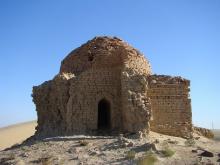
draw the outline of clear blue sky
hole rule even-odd
[[[36,119],[37,118],[34,105],[31,96],[33,85],[38,85],[47,80],[51,79],[58,73],[61,60],[73,49],[97,35],[103,35],[118,36],[140,50],[150,60],[152,67],[154,73],[160,74],[179,75],[191,80],[191,92],[193,119],[194,124],[205,127],[211,127],[212,120],[215,128],[220,128],[220,62],[220,0],[123,0],[111,0],[107,1],[101,0],[21,0],[1,0],[0,3],[0,117],[0,127],[15,123]]]

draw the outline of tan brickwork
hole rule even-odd
[[[192,130],[191,105],[191,101],[189,97],[189,88],[190,82],[187,80],[180,77],[175,77],[160,75],[152,75],[148,77],[149,86],[148,91],[148,95],[150,98],[151,102],[152,114],[152,118],[150,122],[151,130],[157,132],[170,135],[184,137],[190,137]]]
[[[100,130],[98,125],[99,119],[99,104],[101,100],[105,100],[109,111],[108,116],[103,116],[109,118],[108,129],[108,134],[123,133],[140,133],[147,134],[151,128],[154,131],[170,135],[185,137],[189,136],[191,132],[191,114],[190,99],[188,98],[189,86],[189,81],[178,77],[162,76],[152,75],[150,64],[148,60],[137,50],[132,47],[125,42],[115,37],[96,37],[74,50],[62,61],[60,71],[53,79],[33,88],[33,100],[35,104],[38,117],[38,124],[35,136],[41,138],[41,137],[58,136],[80,134],[97,134]],[[104,113],[104,108],[100,113]]]

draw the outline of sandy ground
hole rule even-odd
[[[34,134],[36,125],[37,125],[36,121],[29,121],[31,122],[27,122],[14,125],[8,126],[9,127],[0,128],[0,150],[2,150],[6,148],[10,147],[15,144],[20,143],[26,139]]]
[[[152,131],[147,138],[137,139],[130,137],[124,138],[132,142],[132,146],[125,146],[120,142],[119,137],[101,136],[81,136],[58,137],[47,139],[40,141],[34,141],[17,146],[0,152],[0,164],[10,164],[21,165],[28,164],[33,165],[51,164],[80,165],[103,165],[107,164],[120,165],[135,165],[133,164],[141,165],[140,161],[147,156],[147,161],[152,161],[152,157],[147,152],[152,151],[153,157],[157,159],[154,165],[208,165],[219,165],[220,161],[220,142],[213,140],[207,139],[198,135],[195,135],[194,143],[190,144],[186,139],[164,135],[153,132]],[[168,156],[168,157],[163,154],[167,147],[174,152],[174,155]],[[205,150],[210,152],[214,155],[211,157],[207,157],[199,155]],[[134,157],[128,156],[130,151],[134,152]],[[153,149],[155,145],[156,150]]]
[[[96,137],[88,136],[83,136],[57,137],[40,141],[33,141],[15,146],[9,149],[2,150],[16,144],[20,143],[24,140],[34,134],[34,129],[36,125],[36,121],[32,121],[3,128],[0,128],[0,164],[5,164],[9,163],[18,165],[31,164],[35,165],[38,164],[65,164],[69,165],[76,164],[87,165],[93,164],[97,165],[108,164],[140,164],[140,160],[144,159],[149,151],[153,151],[153,156],[158,160],[154,163],[160,165],[175,164],[182,165],[209,164],[220,165],[220,131],[215,129],[214,133],[216,136],[214,140],[208,139],[195,134],[194,137],[194,143],[189,145],[186,139],[164,135],[153,132],[146,138],[142,139],[137,139],[130,137],[126,137],[127,140],[132,142],[132,146],[125,146],[119,141],[119,137],[101,136]],[[174,155],[167,157],[164,156],[162,151],[167,147],[173,151],[174,151]],[[212,157],[199,156],[205,149],[215,155]],[[128,155],[130,151],[135,152],[135,157],[129,160]],[[80,141],[80,140],[87,141],[84,146]],[[157,150],[151,150],[154,145]]]

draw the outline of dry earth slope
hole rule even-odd
[[[29,121],[31,122],[27,122],[13,125],[6,127],[0,128],[0,150],[2,150],[6,148],[10,147],[15,144],[20,143],[26,139],[34,134],[37,123],[36,121]]]
[[[149,164],[167,165],[176,164],[180,165],[209,164],[220,165],[220,140],[220,131],[216,130],[212,131],[216,134],[215,140],[208,139],[194,133],[194,139],[186,139],[164,135],[152,132],[151,131],[148,137],[139,139],[130,135],[126,137],[118,136],[113,137],[107,136],[81,136],[59,137],[45,139],[41,141],[29,141],[20,145],[15,146],[9,149],[3,150],[2,149],[9,147],[14,144],[22,142],[25,139],[34,134],[36,123],[36,121],[19,124],[0,129],[0,146],[2,151],[0,151],[0,165],[13,164],[17,165],[28,164],[65,164],[69,165],[76,164],[94,164],[98,165],[107,164],[146,164],[151,165]]]
[[[194,135],[194,139],[186,139],[164,135],[152,132],[150,132],[149,136],[145,138],[137,138],[132,135],[124,136],[80,136],[58,137],[44,139],[40,141],[30,140],[22,144],[0,152],[0,164],[3,165],[13,164],[17,165],[28,164],[33,165],[40,164],[55,164],[76,165],[80,164],[87,165],[97,165],[112,164],[117,165],[124,164],[153,165],[151,164],[160,165],[194,165],[205,164],[219,165],[220,159],[220,142],[202,137],[196,134]]]

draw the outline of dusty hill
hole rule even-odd
[[[2,150],[13,145],[17,143],[20,143],[26,139],[34,134],[36,125],[37,125],[36,121],[29,121],[31,122],[27,122],[14,125],[8,126],[9,127],[0,128],[0,150]]]
[[[214,141],[195,134],[193,139],[185,139],[177,137],[168,136],[152,132],[151,131],[149,137],[138,138],[133,135],[111,137],[109,136],[82,136],[60,137],[51,138],[40,141],[29,141],[23,144],[4,151],[0,151],[0,165],[9,164],[66,164],[82,164],[94,164],[98,165],[105,164],[153,164],[151,163],[160,164],[179,164],[177,165],[185,164],[189,165],[194,164],[214,164],[218,165],[220,160],[220,142]]]

